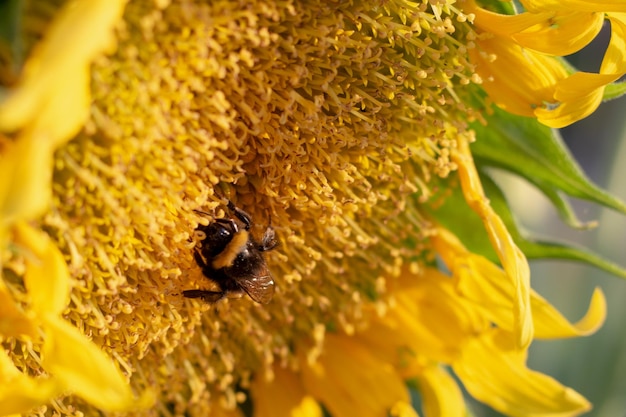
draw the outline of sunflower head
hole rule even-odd
[[[416,374],[398,370],[401,363],[381,367],[355,337],[395,314],[406,276],[422,284],[433,276],[446,281],[413,293],[416,309],[461,295],[462,272],[497,271],[510,286],[504,286],[506,311],[495,317],[480,311],[478,323],[455,322],[461,335],[484,353],[491,321],[500,325],[513,352],[524,352],[533,337],[532,297],[526,260],[486,197],[468,145],[476,139],[471,123],[486,123],[489,98],[507,108],[490,86],[502,82],[501,69],[483,68],[503,53],[487,29],[489,15],[472,2],[445,1],[343,3],[192,1],[119,2],[74,0],[66,2],[35,2],[13,14],[26,22],[18,34],[27,59],[0,105],[1,146],[0,195],[3,281],[0,290],[11,325],[0,332],[7,355],[0,357],[10,377],[23,383],[26,401],[38,414],[130,410],[149,405],[152,391],[157,399],[151,413],[207,415],[236,409],[251,394],[261,411],[268,381],[294,381],[294,401],[285,406],[317,414],[321,402],[339,416],[347,405],[337,405],[324,383],[331,361],[338,370],[350,355],[332,355],[339,350],[355,353],[356,360],[344,366],[355,371],[368,364],[390,386],[370,407],[399,416],[412,412],[402,379]],[[469,205],[459,209],[479,214],[501,267],[468,262],[472,254],[448,234],[436,212],[460,186]],[[419,374],[446,381],[434,363],[451,364],[463,356],[442,338],[425,352],[413,352],[400,362]],[[257,268],[244,278],[238,263],[257,255]],[[455,281],[434,271],[437,255],[448,264]],[[440,312],[453,321],[460,320],[455,310]],[[252,297],[230,298],[242,290]],[[549,97],[554,84],[538,95]],[[393,348],[405,343],[389,338]]]

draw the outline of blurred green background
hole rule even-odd
[[[549,341],[535,341],[530,349],[528,366],[552,376],[581,393],[593,403],[595,409],[584,415],[590,417],[626,417],[626,281],[592,267],[573,262],[533,261],[531,265],[532,286],[572,321],[580,319],[586,310],[594,287],[601,286],[608,300],[608,317],[603,328],[594,335],[584,338]],[[626,216],[582,201],[572,201],[575,211],[583,221],[599,220],[599,227],[589,231],[573,230],[563,224],[546,198],[524,181],[502,175],[498,180],[523,225],[537,234],[551,236],[589,248],[602,256],[626,268]],[[569,148],[590,179],[622,200],[626,202],[626,97],[605,103],[591,116],[561,131]],[[592,45],[569,59],[578,69],[597,72],[610,35],[607,29]],[[498,414],[472,401],[472,408],[476,416],[494,416]]]

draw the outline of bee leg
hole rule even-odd
[[[222,224],[229,225],[231,226],[235,233],[239,232],[239,227],[236,222],[232,219],[220,218],[218,218],[214,220],[214,222]],[[247,230],[250,228],[248,227],[245,229]]]
[[[232,201],[228,200],[228,206],[227,204],[228,209],[232,211],[237,218],[243,222],[245,226],[245,230],[250,230],[252,221],[250,215],[248,214],[244,211],[236,207]]]
[[[195,250],[193,254],[196,262],[203,270],[207,265],[205,261],[199,252],[199,251]]]
[[[262,252],[271,250],[278,246],[280,242],[276,238],[274,229],[270,226],[268,226],[263,236],[260,244],[258,250]]]
[[[208,303],[214,303],[222,299],[227,293],[223,291],[214,291],[198,289],[193,290],[186,290],[182,292],[183,296],[187,298],[200,298],[204,301]]]
[[[215,218],[212,220],[216,223],[226,224],[231,226],[235,232],[238,232],[239,227],[235,221],[231,219],[221,218]],[[249,222],[251,222],[249,215],[241,210],[236,208],[235,207],[236,212],[234,213],[237,214],[237,210],[247,217],[248,223],[238,215],[238,219],[239,218],[248,226],[246,230],[250,229],[249,228]],[[210,213],[203,211],[194,209],[193,211],[199,214],[211,217],[213,216]],[[229,208],[231,203],[229,200]]]

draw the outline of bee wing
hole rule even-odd
[[[259,273],[245,279],[241,279],[237,280],[238,285],[250,296],[253,301],[262,304],[267,304],[272,299],[274,292],[274,280],[266,265],[265,264]]]

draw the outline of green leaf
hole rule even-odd
[[[494,107],[494,114],[487,116],[487,127],[478,123],[471,124],[477,135],[477,141],[470,146],[478,167],[491,166],[503,169],[525,178],[540,189],[554,204],[563,220],[571,226],[577,228],[587,228],[589,225],[578,220],[563,194],[595,202],[626,214],[626,206],[623,202],[597,187],[587,178],[565,146],[558,132],[542,125],[534,119],[512,115]]]
[[[487,174],[481,172],[481,181],[486,194],[490,201],[491,205],[501,218],[515,242],[529,259],[558,259],[578,261],[597,267],[622,278],[626,278],[626,270],[606,260],[586,249],[576,247],[566,243],[537,239],[521,228],[510,208],[505,196],[499,188]],[[498,263],[498,259],[491,245],[480,218],[469,207],[466,203],[459,187],[451,186],[452,192],[440,206],[428,208],[429,214],[445,227],[454,232],[457,236],[470,251],[484,256],[493,262]]]
[[[513,2],[506,2],[499,0],[482,0],[478,2],[480,6],[486,9],[500,14],[513,15],[518,13],[516,6]]]
[[[569,202],[563,195],[564,194],[551,188],[544,188],[542,191],[544,195],[548,198],[566,224],[577,229],[591,229],[597,226],[597,221],[582,222],[578,219]]]
[[[460,186],[456,177],[451,177],[446,180],[447,184],[439,186],[446,191],[445,196],[441,199],[430,205],[421,204],[425,211],[441,225],[455,234],[468,249],[472,252],[483,256],[495,263],[499,263],[499,259],[490,241],[481,218],[467,205]]]
[[[511,211],[508,203],[504,195],[500,189],[490,177],[483,173],[481,180],[486,193],[494,209],[502,219],[513,239],[528,259],[554,259],[573,260],[589,264],[626,279],[626,270],[604,259],[598,255],[587,249],[577,247],[568,243],[555,241],[548,241],[532,236],[520,226],[518,221]]]
[[[621,97],[626,94],[626,81],[621,82],[617,82],[606,85],[603,95],[603,100],[606,101]]]

